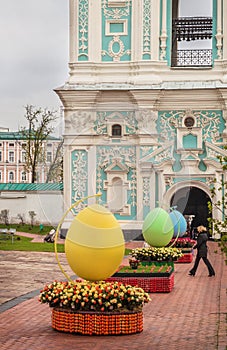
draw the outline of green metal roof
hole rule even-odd
[[[63,191],[63,183],[0,183],[0,191]]]
[[[0,132],[0,140],[26,140],[26,137],[19,131],[15,131],[17,132]],[[49,135],[46,140],[60,140],[62,139]]]
[[[23,140],[26,138],[19,132],[0,132],[0,139],[3,140]]]

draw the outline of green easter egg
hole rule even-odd
[[[169,215],[164,209],[160,208],[155,208],[149,212],[144,221],[142,229],[143,236],[146,242],[150,245],[154,247],[163,247],[167,245],[169,243],[173,236],[174,230],[174,226],[172,221]]]

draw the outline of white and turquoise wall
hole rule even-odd
[[[153,208],[160,205],[168,208],[172,197],[181,187],[192,186],[199,188],[211,197],[214,179],[220,180],[226,177],[217,158],[221,155],[225,155],[227,109],[227,1],[213,0],[213,56],[212,67],[199,69],[179,69],[171,67],[171,34],[172,0],[104,0],[100,1],[70,0],[70,45],[69,76],[64,86],[55,90],[64,105],[65,128],[64,135],[64,188],[65,210],[78,199],[101,191],[100,202],[108,206],[125,228],[140,228],[147,213]],[[113,125],[121,125],[121,136],[112,135]],[[187,125],[189,116],[193,122],[193,127]],[[213,216],[221,215],[217,212],[213,212]]]

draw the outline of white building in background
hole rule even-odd
[[[70,0],[70,48],[69,77],[64,85],[55,90],[64,106],[64,145],[65,149],[64,166],[64,192],[65,210],[78,199],[99,192],[103,193],[100,202],[109,207],[124,228],[128,230],[140,228],[147,213],[156,206],[162,206],[167,209],[174,206],[186,216],[195,215],[195,225],[202,224],[206,225],[208,215],[207,202],[212,201],[211,194],[213,186],[218,186],[227,177],[218,160],[218,156],[227,156],[225,148],[227,133],[226,127],[227,113],[227,0],[209,0],[205,1],[199,0],[192,2],[184,0]],[[211,215],[221,218],[224,212],[214,211]],[[189,8],[190,12],[184,12],[187,2],[191,4]],[[215,201],[221,199],[222,193],[218,192]]]
[[[25,163],[25,153],[24,146],[26,141],[20,132],[11,132],[5,128],[0,128],[0,215],[2,210],[9,210],[9,220],[10,224],[19,222],[18,214],[22,215],[26,223],[30,223],[29,211],[35,211],[35,216],[34,223],[57,226],[63,214],[63,184],[59,182],[46,183],[49,168],[53,164],[58,146],[62,144],[62,140],[54,137],[49,137],[43,144],[46,156],[46,160],[44,164],[39,164],[37,168],[37,183],[31,183],[31,173],[25,171],[24,167]],[[3,223],[2,218],[0,223]]]
[[[25,153],[24,146],[27,142],[20,132],[10,132],[9,129],[4,128],[0,128],[0,183],[31,183],[31,172],[26,172],[24,167],[25,163]],[[43,146],[45,150],[46,159],[44,163],[40,163],[37,168],[37,183],[45,183],[47,178],[48,171],[52,163],[53,163],[58,146],[62,141],[61,139],[49,136],[48,139],[43,142]]]

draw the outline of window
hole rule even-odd
[[[0,170],[0,181],[2,181],[2,172]]]
[[[25,163],[26,159],[26,153],[27,152],[23,151],[21,153],[21,162],[24,163]]]
[[[9,182],[15,181],[14,180],[14,172],[12,171],[9,172],[9,177],[8,178]]]
[[[9,162],[12,162],[10,163],[14,162],[14,151],[9,151]]]
[[[187,128],[189,128],[193,127],[195,122],[194,118],[189,116],[190,117],[186,117],[184,123]]]
[[[112,136],[122,136],[122,129],[121,125],[117,124],[113,124],[115,125],[112,125]]]
[[[9,147],[14,147],[14,143],[9,143]]]
[[[21,176],[21,180],[24,181],[28,180],[27,179],[27,175],[26,172],[22,172]]]
[[[2,151],[0,151],[0,163],[2,160]]]
[[[47,152],[47,162],[52,162],[52,152]]]
[[[212,66],[212,45],[213,27],[212,0],[206,0],[206,7],[202,0],[180,0],[173,0],[172,3],[172,63],[172,67],[208,67]]]

